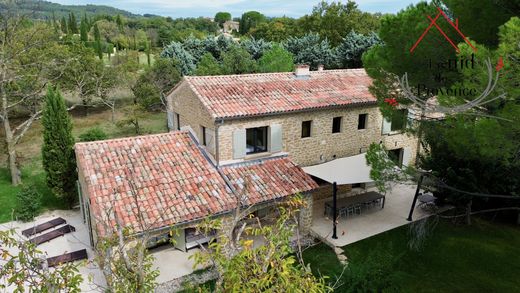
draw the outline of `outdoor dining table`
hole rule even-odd
[[[346,208],[360,204],[371,202],[375,200],[382,199],[382,203],[381,208],[384,209],[385,200],[385,196],[376,192],[373,191],[361,194],[343,198],[337,200],[336,208],[338,213],[342,208]],[[333,201],[326,201],[325,204],[325,214],[331,216],[333,209]]]

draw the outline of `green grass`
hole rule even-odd
[[[404,226],[344,247],[345,254],[352,264],[362,263],[368,254],[375,249],[385,249],[396,261],[393,268],[401,292],[517,292],[520,287],[520,279],[517,274],[520,270],[520,228],[506,224],[494,223],[482,220],[475,220],[472,226],[458,225],[443,221],[438,224],[422,248],[418,251],[409,250],[408,245],[410,237],[409,226]],[[333,252],[328,246],[322,244],[305,251],[304,258],[311,265],[314,275],[319,273],[333,277],[339,275],[342,269]],[[345,292],[347,287],[342,287],[335,292]]]
[[[57,209],[67,209],[67,205],[60,199],[54,196],[51,190],[46,186],[44,173],[41,166],[36,166],[41,162],[37,162],[28,165],[22,169],[22,181],[26,184],[30,184],[35,186],[42,196],[41,200],[42,206],[40,212]],[[7,222],[13,220],[13,211],[16,206],[16,194],[21,190],[21,186],[12,186],[9,171],[5,168],[0,168],[0,223]]]

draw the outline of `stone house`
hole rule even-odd
[[[167,95],[168,107],[168,125],[171,130],[189,130],[200,143],[218,166],[285,155],[302,167],[315,165],[339,158],[357,155],[364,152],[371,143],[383,143],[400,164],[408,164],[415,159],[417,139],[401,132],[407,123],[407,116],[405,112],[391,121],[384,120],[374,98],[368,89],[371,80],[363,69],[327,70],[311,71],[305,66],[301,66],[293,73],[273,73],[215,76],[187,76]]]
[[[204,240],[193,228],[205,217],[225,217],[239,204],[253,207],[252,213],[260,219],[273,212],[272,205],[295,194],[301,194],[308,206],[300,211],[299,225],[304,233],[311,228],[313,204],[316,200],[331,196],[331,186],[306,173],[303,168],[363,154],[371,143],[383,143],[398,164],[408,164],[414,160],[418,140],[401,132],[408,122],[406,112],[389,121],[382,118],[374,97],[368,91],[371,81],[363,69],[327,70],[309,71],[309,66],[298,66],[295,72],[213,76],[187,76],[167,94],[167,119],[170,133],[76,144],[81,209],[90,228],[92,244],[116,223],[116,218],[136,233],[152,232],[155,244],[167,239],[170,228],[176,226],[181,232],[176,239],[176,247],[184,251]],[[338,188],[345,194],[353,188],[362,188],[366,180],[357,184],[344,184]],[[237,198],[245,189],[246,198]]]

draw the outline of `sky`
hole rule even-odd
[[[312,9],[320,0],[48,0],[56,3],[72,5],[80,5],[89,4],[106,5],[129,11],[138,14],[154,14],[164,16],[169,16],[174,18],[181,17],[196,17],[200,16],[213,17],[216,12],[223,11],[230,12],[234,17],[238,17],[244,12],[252,10],[258,11],[268,16],[282,16],[299,17],[310,13]],[[419,2],[419,0],[357,0],[358,7],[363,11],[372,12],[395,13],[413,3]]]

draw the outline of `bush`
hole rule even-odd
[[[16,202],[15,215],[17,219],[25,222],[33,220],[38,213],[41,206],[41,195],[34,186],[31,185],[27,186],[23,186],[21,190],[17,193],[16,198]]]
[[[91,141],[104,140],[108,138],[108,136],[102,129],[98,127],[94,127],[79,135],[79,140],[82,142],[87,142]]]

